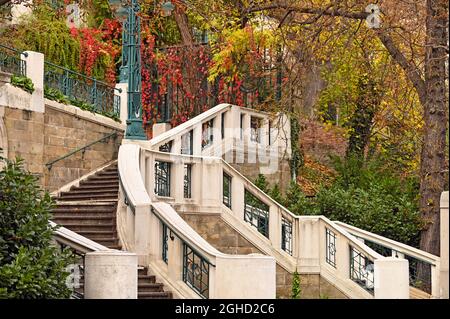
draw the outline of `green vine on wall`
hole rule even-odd
[[[292,290],[291,298],[294,299],[300,299],[301,291],[301,286],[300,288],[301,281],[300,276],[297,270],[298,269],[296,269],[293,275]]]
[[[293,116],[291,116],[291,143],[292,157],[290,162],[292,179],[295,180],[298,175],[299,169],[303,164],[303,158],[300,149],[298,140],[299,140],[300,129],[300,125],[298,119],[297,119]]]

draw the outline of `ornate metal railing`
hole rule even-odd
[[[155,163],[155,193],[159,196],[166,197],[170,197],[170,181],[171,167],[171,163],[167,162],[157,161]]]
[[[184,164],[184,198],[191,198],[192,196],[192,165],[190,164]]]
[[[289,254],[292,255],[293,253],[293,241],[292,226],[292,222],[283,217],[282,216],[281,233],[281,248]]]
[[[374,292],[374,262],[365,255],[360,251],[354,247],[350,245],[350,278],[363,288],[369,292],[373,294]]]
[[[115,94],[116,92],[120,93],[122,91],[104,82],[46,61],[44,64],[44,83],[46,87],[57,90],[69,98],[70,102],[78,106],[77,104],[84,103],[92,107],[92,111],[102,114],[120,116],[120,96]]]
[[[247,222],[253,226],[262,234],[266,237],[269,237],[269,206],[257,198],[253,194],[246,190],[245,189],[245,194],[244,221]]]
[[[26,75],[26,61],[21,59],[20,55],[28,56],[27,52],[23,52],[13,48],[0,44],[0,70],[6,72],[11,73],[15,75],[24,76]]]
[[[396,251],[391,248],[382,245],[368,240],[364,238],[364,243],[378,253],[384,256],[389,257],[391,256],[399,258],[404,258],[408,260],[409,264],[409,278],[410,286],[426,292],[431,294],[432,283],[431,274],[432,264],[428,262],[419,259]]]
[[[163,261],[167,264],[168,262],[168,241],[169,237],[168,232],[169,231],[167,225],[163,223],[162,224],[162,254],[161,256]]]
[[[184,242],[183,245],[183,281],[204,298],[209,298],[209,272],[210,264],[204,257],[197,253],[194,249]]]
[[[75,149],[75,150],[68,153],[45,164],[48,169],[51,170],[52,166],[56,163],[69,157],[81,151],[81,152],[85,152],[87,148],[88,148],[94,145],[110,138],[116,137],[118,133],[117,132],[113,132],[113,133],[107,135],[82,147]]]
[[[337,249],[336,246],[336,234],[330,230],[331,229],[326,228],[326,262],[335,268],[336,268],[336,253]]]
[[[228,174],[224,173],[223,174],[223,204],[229,208],[231,209],[231,198],[232,200],[231,193],[231,187],[232,183],[231,182],[231,178]]]

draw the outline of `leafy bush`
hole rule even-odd
[[[69,274],[65,269],[73,261],[70,252],[66,250],[62,251],[55,246],[51,244],[54,230],[49,224],[50,212],[53,202],[48,193],[43,193],[37,183],[37,179],[23,168],[22,160],[11,161],[0,158],[4,167],[0,172],[0,298],[15,298],[24,299],[47,298],[68,298],[71,293],[65,282]]]
[[[419,233],[423,225],[418,206],[419,181],[415,178],[398,176],[391,168],[386,166],[384,161],[377,159],[364,162],[356,158],[350,158],[345,161],[334,157],[334,164],[337,175],[336,179],[330,187],[322,187],[314,197],[307,197],[301,190],[300,186],[293,181],[287,191],[285,197],[281,196],[278,189],[274,187],[267,193],[293,213],[299,215],[323,215],[331,219],[343,222],[354,226],[410,245],[417,246],[419,239]]]
[[[31,79],[25,76],[12,75],[11,80],[11,84],[14,86],[19,87],[31,94],[34,92],[34,85]]]

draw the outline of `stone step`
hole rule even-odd
[[[138,283],[138,289],[139,293],[144,292],[164,292],[162,283]]]
[[[119,180],[118,175],[117,177],[101,176],[93,175],[95,176],[92,176],[88,177],[86,181],[97,181],[101,180],[103,182],[118,182]]]
[[[57,198],[57,201],[71,201],[92,200],[110,200],[117,199],[118,195],[117,193],[109,193],[89,194],[73,194],[69,193],[61,196]]]
[[[93,240],[95,241],[98,240],[117,240],[117,235],[115,231],[109,230],[81,230],[77,231],[78,234]]]
[[[116,169],[117,170],[102,171],[95,174],[94,176],[101,177],[114,177],[118,178],[118,170]]]
[[[114,247],[120,247],[118,239],[102,238],[104,239],[96,239],[94,240],[88,237],[90,239],[96,242],[101,245],[105,246],[111,249],[119,249]]]
[[[69,203],[71,204],[61,203],[56,206],[52,211],[55,213],[63,212],[66,213],[84,213],[95,212],[93,213],[100,212],[115,212],[116,208],[116,203],[98,203],[97,205],[93,205],[93,203],[87,204],[83,204],[79,203],[74,205],[75,204]]]
[[[138,275],[138,283],[155,283],[156,281],[156,280],[155,276],[151,275]]]
[[[109,185],[112,187],[117,186],[118,188],[119,183],[118,179],[116,180],[111,181],[109,180],[95,179],[97,180],[86,180],[79,182],[80,186],[94,186],[105,185]]]
[[[77,193],[81,191],[86,192],[107,192],[109,191],[114,192],[118,192],[118,185],[116,186],[102,185],[82,185],[78,187],[74,186],[71,188],[69,192],[75,192]]]
[[[103,224],[114,223],[115,217],[111,214],[106,215],[103,213],[95,215],[81,214],[75,213],[71,213],[65,214],[61,213],[56,215],[51,218],[55,223],[59,223],[56,221],[60,221],[65,224],[70,223],[87,225],[90,224],[102,225]]]
[[[100,188],[96,189],[88,189],[79,188],[72,190],[69,192],[61,192],[60,197],[63,197],[69,195],[92,195],[111,194],[118,194],[118,188],[110,188],[104,189]]]
[[[168,292],[139,292],[138,290],[138,299],[170,299],[172,298],[172,294]]]
[[[84,224],[69,222],[71,223],[66,223],[62,222],[64,223],[58,223],[58,224],[75,232],[81,235],[83,231],[84,232],[88,232],[103,231],[115,232],[116,230],[116,225],[110,222],[107,224]]]

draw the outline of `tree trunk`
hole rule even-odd
[[[447,0],[427,0],[427,20],[425,72],[426,100],[424,104],[424,117],[425,127],[421,158],[420,176],[421,180],[420,187],[420,208],[422,216],[427,224],[421,234],[420,247],[421,249],[436,255],[440,254],[439,236],[440,232],[440,196],[445,187],[446,179],[445,151],[446,143],[447,115],[447,104],[445,74],[445,64],[447,60],[446,45],[447,47],[448,4]]]
[[[364,155],[367,144],[368,145],[372,128],[375,113],[379,106],[381,101],[381,97],[376,88],[377,87],[376,80],[372,78],[372,74],[361,74],[358,84],[358,97],[356,103],[356,109],[351,119],[350,126],[351,130],[346,155],[347,158],[354,156],[359,159],[364,159]]]

